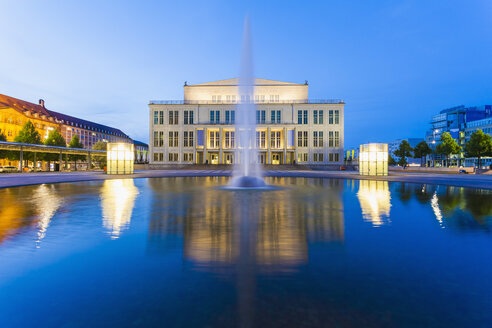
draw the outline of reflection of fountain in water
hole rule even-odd
[[[257,161],[257,155],[255,137],[256,139],[256,106],[254,102],[254,80],[252,54],[252,49],[249,20],[246,16],[244,27],[243,47],[241,61],[241,69],[238,92],[240,101],[237,107],[236,128],[239,144],[238,143],[236,158],[239,158],[239,165],[236,165],[234,172],[234,177],[231,182],[231,186],[238,187],[261,187],[266,185],[261,177],[260,167]]]
[[[362,215],[365,221],[371,222],[374,227],[378,227],[390,222],[391,195],[390,194],[388,182],[384,181],[360,180],[359,183],[359,191],[356,193],[359,200],[362,211]]]
[[[132,179],[119,179],[115,180],[105,180],[101,190],[101,202],[103,214],[103,226],[108,232],[112,239],[117,239],[121,233],[123,231],[128,228],[131,218],[135,199],[139,192]]]
[[[62,202],[61,198],[57,193],[53,185],[51,184],[49,188],[45,183],[36,188],[33,194],[32,201],[34,204],[36,215],[39,220],[37,224],[38,228],[37,236],[36,241],[36,248],[39,248],[41,240],[45,237],[47,229],[50,223],[51,219],[60,206]]]

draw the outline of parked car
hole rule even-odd
[[[19,171],[17,167],[13,166],[3,166],[1,167],[0,168],[0,172],[5,173],[13,172],[17,172]]]

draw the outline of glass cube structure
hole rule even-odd
[[[371,143],[367,144],[360,145],[359,154],[359,171],[360,175],[370,175],[375,176],[388,175],[388,144],[382,143]]]
[[[134,170],[134,145],[129,143],[107,143],[107,174],[133,174]]]

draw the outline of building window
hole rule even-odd
[[[154,111],[154,125],[158,124],[158,111]]]
[[[184,111],[184,120],[183,124],[188,125],[194,124],[194,112],[192,111]]]
[[[178,121],[179,116],[179,112],[177,111],[169,111],[169,125],[177,125],[179,120]]]
[[[281,111],[279,110],[272,110],[271,113],[271,123],[281,123]]]
[[[298,147],[307,147],[308,145],[308,132],[306,131],[298,131]]]
[[[209,148],[214,149],[219,148],[220,146],[220,142],[219,131],[210,131],[209,134]]]
[[[235,146],[235,132],[233,131],[225,131],[225,148],[234,148]]]
[[[329,113],[329,124],[333,124],[333,110],[330,110]]]
[[[270,142],[271,140],[271,148],[274,149],[280,149],[281,147],[281,132],[279,131],[271,131]]]
[[[210,113],[210,123],[220,123],[220,111],[216,110],[211,110]]]
[[[313,134],[313,147],[323,147],[323,131],[314,131]]]
[[[329,142],[328,146],[331,147],[335,146],[334,145],[334,136],[333,131],[329,131]]]
[[[159,131],[159,147],[163,147],[164,145],[164,133],[163,131]]]
[[[203,147],[204,145],[204,130],[200,130],[202,129],[198,130],[197,131],[197,147]]]
[[[194,132],[192,131],[185,131],[183,134],[183,146],[186,147],[193,147],[194,141]]]
[[[183,161],[188,162],[192,162],[193,160],[193,153],[184,153],[183,156]]]
[[[337,163],[339,160],[339,153],[335,153],[334,155],[334,159]]]
[[[304,124],[308,124],[308,112],[309,111],[305,110],[303,112],[303,122]]]
[[[160,111],[159,114],[159,124],[162,124],[160,125],[164,124],[164,111]]]
[[[159,147],[158,131],[154,131],[154,147]]]
[[[318,115],[318,124],[324,124],[324,112],[323,110],[319,110]]]
[[[318,112],[319,111],[315,110],[313,112],[313,124],[318,124]]]
[[[178,162],[178,153],[169,153],[168,156],[168,161],[171,162]]]
[[[334,113],[335,115],[334,120],[334,124],[339,124],[339,110],[335,110]]]
[[[260,149],[266,149],[266,131],[256,131],[256,147]]]
[[[302,112],[300,109],[298,112],[298,124],[302,124]]]
[[[169,131],[169,147],[178,147],[178,131]]]
[[[308,162],[308,154],[306,153],[298,153],[297,158],[298,158],[298,162],[300,163],[304,162]]]
[[[228,124],[234,124],[235,122],[235,111],[233,110],[227,110],[225,113],[225,123]]]
[[[335,135],[334,140],[334,145],[335,147],[339,147],[340,144],[339,131],[335,131],[334,134]]]

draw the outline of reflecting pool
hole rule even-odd
[[[181,178],[129,179],[21,187],[0,189],[0,327],[377,327],[492,327],[492,191],[430,185],[330,179],[286,178],[268,178],[267,183],[280,187],[269,191],[232,191],[219,188],[230,181],[225,177]]]

